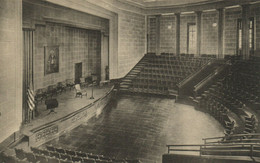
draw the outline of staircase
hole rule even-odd
[[[132,80],[141,72],[142,68],[146,65],[148,61],[146,57],[143,57],[129,72],[122,80],[120,84],[120,91],[128,91],[129,87],[131,87],[132,83]]]

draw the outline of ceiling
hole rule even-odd
[[[145,7],[154,7],[167,6],[171,6],[186,5],[206,3],[210,3],[220,1],[224,1],[222,0],[125,0],[131,3]]]

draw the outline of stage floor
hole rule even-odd
[[[224,136],[223,132],[224,130],[222,126],[210,115],[200,111],[196,110],[191,106],[175,103],[175,101],[171,99],[153,97],[135,96],[124,95],[118,98],[116,102],[112,103],[105,108],[100,116],[89,121],[51,141],[47,143],[59,147],[98,154],[102,154],[106,156],[120,158],[139,159],[146,163],[149,162],[161,162],[163,154],[167,153],[167,144],[198,144],[203,143],[202,138],[220,136]]]
[[[30,130],[58,119],[63,117],[86,106],[105,95],[112,87],[112,86],[113,85],[109,84],[105,86],[94,86],[93,93],[94,99],[90,99],[92,92],[92,87],[83,88],[81,89],[87,91],[87,96],[77,97],[75,97],[76,92],[75,89],[67,89],[67,91],[61,94],[53,96],[53,98],[57,99],[59,105],[58,106],[55,110],[56,113],[51,113],[49,112],[51,111],[46,109],[45,101],[40,102],[37,106],[37,113],[34,113],[38,116],[29,123],[22,126],[21,132],[26,135],[29,135]]]

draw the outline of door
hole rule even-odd
[[[80,79],[82,76],[82,62],[80,63],[76,63],[75,66],[75,84],[79,84],[80,83]]]

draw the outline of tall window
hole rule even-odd
[[[238,55],[242,55],[242,19],[238,19],[237,24],[237,53]],[[250,18],[249,21],[249,46],[250,54],[253,54],[254,52],[254,18]]]
[[[249,44],[250,54],[253,54],[254,52],[254,18],[250,18],[249,21]]]
[[[237,24],[237,55],[242,55],[242,19],[238,19]]]
[[[196,24],[194,23],[190,23],[188,24],[187,33],[187,53],[190,54],[195,54],[196,52],[196,45],[197,43],[196,34],[197,36],[196,32],[197,32],[196,28]]]

